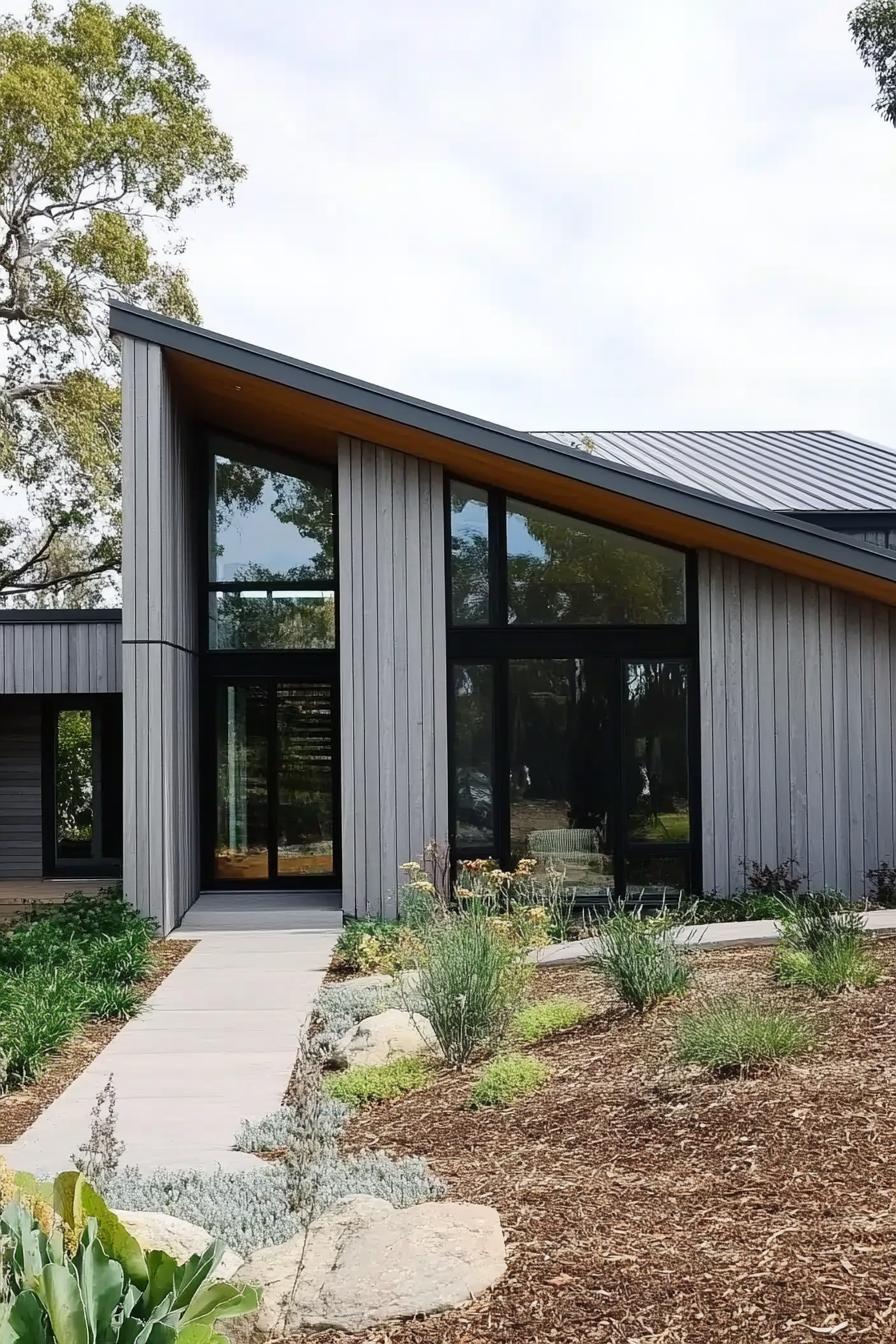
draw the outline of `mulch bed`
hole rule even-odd
[[[90,1021],[53,1057],[39,1077],[31,1084],[0,1096],[0,1143],[9,1143],[20,1137],[39,1115],[92,1061],[125,1024],[123,1020]],[[149,976],[138,984],[141,999],[148,997],[195,945],[194,941],[158,941],[153,946],[153,969]]]
[[[896,942],[880,942],[889,977],[876,988],[821,1001],[770,987],[770,948],[701,953],[696,992],[753,988],[800,1004],[824,1032],[811,1056],[753,1078],[714,1081],[675,1062],[671,1035],[680,1005],[665,1005],[642,1021],[620,1012],[586,970],[539,971],[537,993],[575,993],[596,1003],[595,1020],[533,1051],[555,1069],[546,1088],[507,1111],[471,1111],[465,1106],[472,1075],[445,1075],[426,1090],[361,1113],[349,1126],[347,1146],[423,1155],[449,1186],[449,1197],[492,1204],[499,1209],[509,1246],[509,1272],[496,1289],[461,1311],[372,1331],[360,1338],[375,1344],[592,1344],[778,1344],[825,1339],[896,1341]],[[324,1344],[346,1338],[328,1333],[314,1338]]]

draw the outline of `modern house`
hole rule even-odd
[[[727,891],[743,883],[742,863],[794,861],[813,883],[861,894],[867,870],[896,857],[894,710],[896,658],[896,453],[835,433],[520,433],[122,304],[110,313],[123,358],[124,545],[121,612],[0,612],[0,876],[24,879],[121,871],[127,894],[170,930],[202,889],[341,891],[345,915],[396,913],[400,865],[433,838],[450,841],[455,854],[561,865],[584,898],[622,891]]]

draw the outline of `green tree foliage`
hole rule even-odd
[[[0,519],[0,599],[22,603],[44,600],[91,601],[98,578],[118,568],[120,494],[118,357],[105,326],[106,303],[113,294],[192,322],[200,317],[179,257],[176,222],[184,210],[209,197],[230,201],[244,170],[234,157],[230,139],[215,126],[206,102],[207,84],[187,50],[166,35],[156,12],[135,4],[118,15],[102,0],[73,0],[60,15],[36,2],[26,17],[0,19],[0,466],[0,472],[25,504],[23,520]]]
[[[878,97],[874,104],[875,109],[891,124],[896,125],[896,0],[865,0],[849,14],[850,31],[859,54],[865,66],[873,71],[878,87]]]

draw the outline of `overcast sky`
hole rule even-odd
[[[188,264],[206,325],[308,360],[521,428],[834,427],[896,444],[896,132],[873,112],[874,84],[850,43],[845,0],[429,0],[164,0],[158,7],[210,79],[213,110],[250,170],[233,209],[205,207],[187,218]]]

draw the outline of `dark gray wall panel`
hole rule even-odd
[[[343,903],[346,914],[396,915],[400,864],[419,855],[428,841],[447,837],[447,739],[443,487],[441,467],[374,445],[344,438],[339,444],[339,557]]]
[[[41,877],[43,869],[42,854],[41,765],[41,710],[39,701],[5,697],[0,699],[0,877]]]
[[[743,885],[743,860],[775,864],[792,856],[813,885],[836,887],[857,897],[864,893],[866,870],[896,856],[896,822],[894,818],[894,766],[893,679],[896,674],[896,610],[715,553],[703,552],[699,558],[699,598],[704,888],[727,892]]]
[[[124,885],[127,896],[168,931],[175,926],[198,894],[199,884],[197,692],[196,681],[197,618],[195,533],[191,507],[193,466],[191,440],[172,395],[159,347],[125,337],[122,342],[123,406],[123,558],[122,569],[124,756]]]
[[[54,621],[48,611],[46,620],[23,623],[5,622],[0,611],[0,694],[91,694],[121,691],[121,626],[118,622]]]

